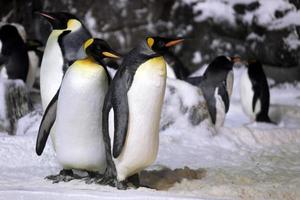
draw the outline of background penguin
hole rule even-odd
[[[24,83],[27,83],[27,80],[32,78],[28,76],[29,66],[29,61],[27,53],[27,49],[25,44],[23,40],[15,27],[11,25],[8,24],[3,26],[0,29],[0,38],[2,45],[0,59],[0,64],[5,64],[6,71],[9,79],[20,79],[24,81]]]
[[[247,69],[241,77],[240,90],[240,94],[242,106],[245,113],[253,119],[260,122],[271,122],[271,121],[268,115],[270,100],[270,96],[268,83],[263,69],[260,61],[256,60],[249,60],[248,62]]]
[[[123,190],[127,187],[127,178],[137,186],[139,185],[138,177],[137,173],[152,164],[156,158],[158,150],[159,140],[159,124],[166,83],[166,63],[163,57],[158,53],[163,48],[172,46],[183,41],[180,39],[169,39],[157,37],[149,37],[127,54],[113,79],[110,87],[105,99],[103,110],[103,134],[106,146],[107,168],[103,179],[96,181],[102,184],[109,184]],[[114,133],[109,132],[108,120],[109,112],[113,107],[114,117]]]
[[[55,120],[56,124],[55,141],[56,153],[59,163],[63,166],[63,170],[57,175],[47,177],[55,182],[72,180],[73,176],[72,169],[87,170],[91,176],[92,172],[98,172],[103,173],[106,168],[106,163],[105,150],[102,133],[102,117],[101,113],[105,96],[108,88],[109,78],[107,71],[101,60],[106,57],[118,58],[117,54],[112,50],[104,40],[98,39],[89,39],[84,44],[85,51],[88,57],[74,62],[67,71],[65,75],[59,90],[48,106],[42,120],[37,138],[36,151],[39,156],[42,153],[52,126]]]
[[[218,128],[222,126],[225,120],[225,116],[229,109],[230,97],[232,93],[233,83],[233,72],[232,70],[234,62],[234,58],[223,56],[218,56],[209,64],[203,76],[201,77],[191,77],[186,79],[186,81],[196,86],[200,87],[206,100],[211,119],[216,128]]]
[[[41,65],[40,76],[40,86],[42,102],[43,109],[45,110],[50,101],[54,96],[58,89],[60,85],[64,72],[73,61],[84,57],[84,55],[80,50],[83,44],[87,39],[91,38],[91,35],[78,18],[73,15],[68,13],[62,12],[51,13],[41,12],[40,14],[48,20],[52,26],[53,30],[48,38],[43,57]]]

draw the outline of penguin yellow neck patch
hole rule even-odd
[[[152,47],[154,43],[154,39],[150,37],[150,38],[147,39],[147,43],[150,48],[152,48]]]
[[[89,58],[85,58],[85,59],[78,60],[74,63],[76,63],[75,66],[76,67],[83,69],[92,68],[99,68],[99,64],[96,63],[93,59]]]
[[[90,46],[94,41],[94,39],[92,38],[88,39],[84,44],[84,50],[86,50],[86,48]]]
[[[80,28],[81,26],[81,24],[78,20],[74,19],[70,19],[69,21],[68,19],[67,25],[67,29],[70,30],[76,30]]]

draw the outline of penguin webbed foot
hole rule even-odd
[[[120,190],[124,190],[128,188],[127,181],[118,181],[116,177],[116,175],[115,177],[111,171],[111,170],[108,169],[104,172],[106,173],[102,176],[97,176],[95,179],[95,183],[102,185],[108,185],[114,187],[115,187]]]
[[[88,176],[84,178],[83,179],[87,185],[88,184],[96,183],[97,181],[98,180],[102,178],[103,178],[103,174],[100,174],[96,172],[88,171],[87,170]]]
[[[268,115],[258,114],[256,117],[256,121],[259,122],[272,123],[270,124],[278,125],[270,119]]]
[[[59,174],[55,175],[50,175],[46,177],[45,178],[45,179],[52,180],[52,183],[67,182],[68,182],[75,179],[80,179],[80,176],[79,176],[75,174],[74,174],[72,170],[68,170],[64,169],[60,171]]]

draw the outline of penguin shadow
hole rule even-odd
[[[179,183],[184,179],[190,180],[201,179],[205,177],[207,173],[205,169],[191,169],[188,167],[173,170],[166,167],[161,168],[163,169],[149,171],[145,171],[145,170],[140,173],[140,184],[141,186],[153,189],[160,190],[167,190],[174,186],[174,184]]]

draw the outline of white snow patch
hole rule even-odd
[[[160,132],[160,143],[158,157],[155,163],[148,169],[158,169],[161,165],[172,169],[187,166],[194,169],[203,168],[207,172],[205,177],[199,180],[184,180],[164,192],[143,188],[120,191],[108,186],[88,185],[81,181],[73,181],[66,183],[53,184],[43,179],[46,175],[57,173],[61,169],[57,161],[49,141],[42,156],[38,157],[35,153],[35,146],[36,136],[41,116],[39,112],[34,112],[25,116],[19,121],[18,136],[9,136],[4,133],[0,133],[0,177],[0,199],[23,199],[27,200],[46,199],[120,199],[210,199],[289,199],[296,200],[300,195],[300,146],[300,83],[290,84],[282,84],[271,88],[271,108],[276,111],[280,125],[273,125],[262,123],[252,123],[248,117],[243,113],[240,103],[239,90],[239,79],[245,68],[234,68],[234,85],[229,112],[226,117],[225,127],[219,129],[218,134],[214,135],[208,119],[195,126],[190,123],[188,115],[174,110],[173,117],[176,122]],[[168,79],[167,83],[169,87],[176,87],[176,95],[182,99],[182,104],[192,106],[203,100],[197,88],[181,81]],[[179,101],[168,101],[164,107],[177,109]],[[194,74],[200,73],[201,69]]]
[[[294,32],[290,33],[286,38],[283,38],[284,42],[289,48],[291,50],[297,50],[300,46],[300,42],[299,37],[296,32],[292,33]],[[299,19],[300,21],[300,16]]]
[[[254,40],[262,42],[265,40],[265,36],[260,36],[257,34],[253,32],[251,33],[247,36],[246,40]]]
[[[254,22],[259,25],[265,27],[270,30],[280,29],[300,24],[300,11],[296,9],[294,5],[285,0],[260,0],[258,1],[260,5],[258,8],[252,11],[248,11],[243,15],[239,15],[234,11],[233,6],[236,4],[242,4],[247,5],[256,1],[252,0],[207,0],[203,1],[191,0],[182,0],[185,4],[192,5],[196,5],[193,7],[193,11],[196,15],[194,21],[201,22],[208,19],[212,19],[216,23],[220,23],[227,22],[232,25],[236,25],[236,21],[237,16],[246,24],[250,25]],[[288,13],[281,18],[275,18],[275,11],[287,12]]]
[[[289,12],[282,18],[276,19],[271,25],[269,28],[272,29],[280,29],[291,26],[292,25],[300,25],[300,12],[299,10],[295,11],[294,10]]]
[[[196,51],[195,53],[194,51],[192,62],[195,64],[199,64],[202,60],[202,56],[200,51]]]
[[[198,2],[193,8],[194,13],[201,12],[195,18],[195,22],[200,22],[205,20],[209,18],[211,18],[216,22],[228,22],[233,25],[235,25],[235,16],[234,18],[235,13],[232,7],[233,6],[228,5],[221,1],[216,0],[212,0],[210,1]]]

